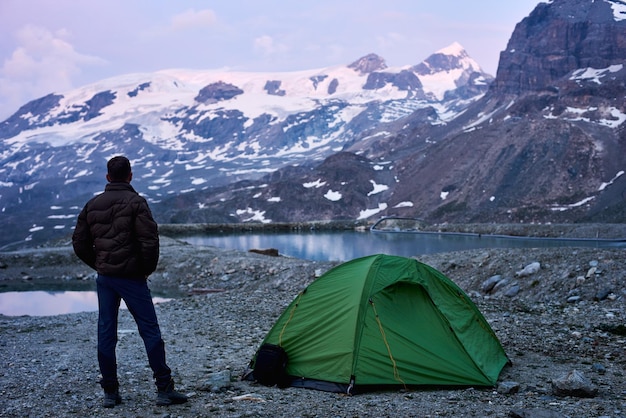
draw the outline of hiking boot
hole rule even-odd
[[[176,391],[174,388],[174,382],[170,381],[166,387],[158,390],[157,398],[156,403],[157,406],[166,406],[174,404],[181,404],[187,402],[188,399],[186,395]]]
[[[103,407],[106,408],[112,408],[121,403],[122,403],[122,399],[118,392],[105,392],[104,398],[103,401]]]

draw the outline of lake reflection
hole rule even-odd
[[[552,239],[463,234],[409,233],[338,231],[324,232],[265,233],[247,233],[194,236],[181,239],[191,244],[246,251],[253,249],[276,248],[280,254],[301,259],[320,261],[335,261],[342,262],[369,255],[378,253],[410,257],[436,253],[484,248],[524,248],[571,247],[626,248],[626,241],[591,240],[575,239]],[[97,310],[97,297],[95,291],[30,291],[0,293],[0,314],[15,316],[20,315],[43,316]],[[155,303],[168,300],[161,298],[154,298]]]
[[[61,292],[53,291],[22,291],[18,292],[4,292],[0,293],[0,314],[11,316],[19,316],[23,315],[38,316],[44,316],[65,314],[83,312],[98,311],[98,306],[97,293],[94,291],[65,291]],[[170,299],[155,297],[152,302],[158,303],[170,300]],[[122,300],[121,309],[127,309],[125,304]]]
[[[464,234],[359,232],[347,231],[338,232],[246,233],[194,236],[182,238],[182,240],[191,244],[247,251],[251,249],[261,249],[276,248],[280,254],[297,258],[320,261],[346,261],[360,257],[379,253],[409,257],[436,253],[484,248],[525,248],[570,247],[626,248],[626,241],[616,241],[573,239],[555,239]]]

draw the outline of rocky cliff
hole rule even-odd
[[[517,24],[505,50],[501,54],[496,79],[491,89],[501,94],[519,94],[543,89],[552,86],[560,79],[577,69],[592,68],[600,69],[607,68],[624,60],[626,48],[626,6],[623,2],[616,0],[593,1],[589,0],[556,0],[549,3],[540,3],[527,17]]]

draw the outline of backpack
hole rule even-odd
[[[259,383],[268,386],[272,386],[276,385],[281,388],[289,387],[290,379],[286,371],[288,359],[286,351],[281,347],[277,345],[265,343],[258,350],[252,373],[255,380]]]

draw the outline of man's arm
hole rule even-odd
[[[78,217],[75,229],[72,238],[73,249],[75,253],[82,261],[95,270],[96,269],[95,262],[96,257],[93,245],[93,239],[86,220],[86,208],[83,208]]]
[[[156,269],[159,257],[159,241],[158,228],[157,224],[154,220],[147,203],[144,201],[139,206],[135,221],[135,231],[137,239],[142,247],[140,248],[142,261],[146,277],[153,273]]]

